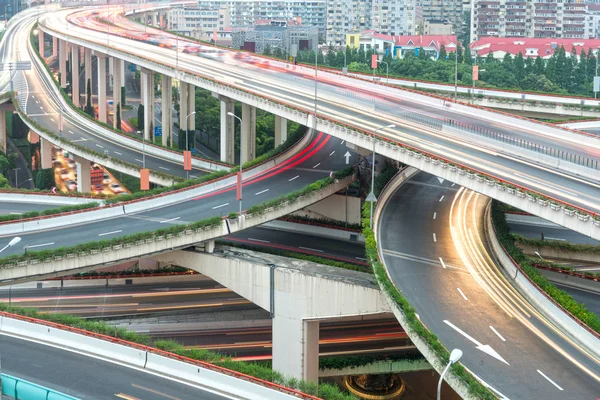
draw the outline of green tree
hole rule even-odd
[[[87,83],[86,94],[86,102],[85,111],[90,117],[94,118],[95,115],[91,100],[92,98],[91,83],[91,79],[88,79]]]
[[[522,52],[519,52],[517,56],[515,58],[513,63],[513,67],[514,73],[518,82],[520,83],[524,77],[525,75],[525,64]]]
[[[529,57],[525,59],[525,75],[532,74],[534,73],[534,62],[533,58]]]
[[[593,77],[595,76],[597,69],[597,58],[595,57],[593,52],[591,48],[589,49],[588,50],[587,58],[588,72],[588,80],[589,82],[593,82]]]
[[[457,41],[462,44],[465,48],[468,48],[471,41],[471,34],[470,30],[471,24],[471,15],[470,11],[464,11],[462,17],[462,25],[458,29]]]
[[[138,127],[137,125],[138,130],[143,131],[144,131],[145,122],[144,119],[144,105],[142,104],[140,104],[138,108]]]
[[[534,64],[533,73],[537,75],[544,75],[545,73],[545,64],[543,59],[538,55],[535,60]]]
[[[127,104],[126,99],[126,88],[127,87],[123,86],[119,89],[121,89],[121,101],[124,107]]]
[[[444,61],[446,60],[447,54],[445,46],[442,44],[439,50],[439,52],[438,59]]]
[[[120,130],[122,129],[121,116],[121,104],[119,103],[117,103],[116,112],[116,129]]]
[[[458,59],[458,64],[463,63],[464,58],[463,49],[461,45],[459,44],[457,47],[457,55],[456,55]]]
[[[4,175],[6,175],[9,171],[11,167],[11,164],[7,157],[4,154],[0,153],[0,173]]]
[[[280,59],[284,58],[283,57],[283,53],[280,47],[275,47],[273,50],[273,57]]]
[[[264,46],[263,55],[268,56],[272,56],[273,53],[272,52],[271,46],[268,44]]]
[[[0,175],[0,188],[8,188],[10,187],[8,179],[3,175]]]
[[[55,177],[53,168],[48,168],[44,169],[39,169],[38,171],[34,171],[34,184],[37,189],[43,189],[41,190],[51,189],[55,184]]]

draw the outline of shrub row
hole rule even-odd
[[[76,274],[72,275],[72,277],[102,277],[109,276],[134,275],[145,275],[160,274],[177,273],[188,272],[188,269],[178,266],[169,266],[150,270],[146,269],[125,270],[119,271],[89,271]]]
[[[279,256],[303,260],[334,267],[361,272],[372,273],[371,269],[362,265],[343,262],[323,257],[314,256],[296,252],[277,249],[269,247],[254,246],[252,245],[236,243],[224,240],[218,240],[217,243],[231,247],[235,247]]]
[[[357,398],[343,393],[334,385],[309,383],[295,379],[288,379],[278,372],[273,370],[267,366],[250,362],[234,361],[229,357],[204,349],[188,349],[173,340],[159,340],[153,341],[149,336],[133,332],[123,328],[118,328],[101,321],[96,321],[65,314],[53,313],[41,313],[32,308],[10,307],[4,303],[0,303],[0,311],[2,311],[56,323],[124,340],[146,346],[152,346],[160,350],[171,352],[192,359],[209,363],[294,389],[329,400],[353,400]]]
[[[21,214],[0,215],[0,222],[12,221],[16,220],[32,218],[70,212],[94,208],[99,206],[99,202],[91,202],[82,204],[71,205],[39,211],[31,211]]]
[[[361,225],[357,223],[350,223],[332,219],[324,218],[318,218],[306,216],[298,215],[289,215],[278,219],[281,221],[285,221],[289,222],[320,226],[326,227],[337,228],[341,228],[345,230],[356,231],[360,232]]]
[[[425,361],[425,359],[422,354],[416,352],[414,353],[387,355],[373,355],[369,354],[353,355],[346,355],[321,357],[319,361],[319,370],[333,369],[356,368],[382,361],[400,362],[404,361],[413,363]]]
[[[492,222],[496,232],[497,238],[504,247],[505,251],[518,263],[521,269],[529,278],[562,307],[583,323],[596,332],[600,334],[600,318],[590,311],[583,305],[574,300],[571,295],[564,291],[559,289],[553,284],[534,267],[528,258],[517,245],[515,240],[506,221],[505,208],[503,204],[493,199],[491,211]]]
[[[576,252],[582,252],[598,254],[600,253],[600,245],[582,244],[576,244],[564,241],[548,240],[543,240],[528,238],[518,235],[512,235],[517,243],[521,243],[525,245],[541,248],[548,248],[565,251]]]

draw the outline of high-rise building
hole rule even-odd
[[[589,38],[593,31],[590,20],[586,15],[588,6],[580,0],[473,0],[471,10],[471,40],[475,41],[480,37],[490,36],[507,37],[531,37],[544,38],[548,37],[565,38]]]
[[[419,1],[422,11],[422,17],[423,21],[428,21],[432,20],[441,21],[448,21],[453,27],[455,31],[461,27],[463,22],[463,0],[421,0]]]
[[[230,14],[229,6],[225,5],[221,5],[217,8],[203,8],[197,5],[187,5],[184,7],[176,7],[169,10],[167,21],[168,22],[167,29],[189,36],[202,39],[208,34],[213,34],[214,31],[222,31],[231,27]]]
[[[345,34],[348,32],[360,32],[370,29],[371,25],[371,0],[327,0],[327,23],[326,42],[336,44],[345,43]]]

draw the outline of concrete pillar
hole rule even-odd
[[[97,64],[98,74],[98,88],[97,92],[98,96],[98,120],[105,123],[107,122],[107,107],[106,90],[107,84],[106,80],[107,76],[106,71],[107,57],[103,54],[97,54],[98,66]]]
[[[158,15],[157,13],[153,13],[151,14],[152,20],[152,25],[154,26],[158,26]]]
[[[61,78],[60,82],[60,86],[65,89],[67,80],[67,71],[66,64],[68,55],[67,52],[67,46],[68,46],[66,41],[60,40],[59,47],[59,70]]]
[[[92,53],[91,49],[87,48],[85,48],[84,53],[84,74],[85,78],[84,89],[86,96],[86,102],[87,100],[87,82],[89,81],[93,88],[92,75]]]
[[[242,104],[242,119],[243,123],[241,128],[240,145],[241,147],[242,163],[253,160],[255,157],[256,133],[256,108],[247,104]]]
[[[275,116],[275,140],[274,144],[276,148],[287,140],[287,119],[279,116]]]
[[[179,123],[180,127],[180,131],[184,131],[188,129],[188,121],[187,117],[190,111],[188,107],[189,105],[188,97],[189,85],[183,82],[180,82],[180,119]]]
[[[72,101],[76,107],[80,107],[80,82],[79,71],[80,67],[79,63],[80,59],[79,52],[79,46],[71,46],[72,54],[72,66],[71,70],[72,74]]]
[[[122,84],[120,71],[123,61],[117,58],[113,57],[113,92],[114,110],[113,127],[117,129],[117,105],[120,104],[121,113],[122,113],[122,109],[121,88]]]
[[[38,29],[38,33],[39,49],[39,53],[42,58],[44,58],[44,32],[40,29]]]
[[[52,55],[55,59],[57,57],[58,53],[58,38],[54,36],[52,38]]]
[[[77,164],[77,192],[87,193],[91,192],[91,164],[89,160],[73,155],[73,159]]]
[[[169,141],[172,145],[172,78],[168,76],[163,74],[162,77],[161,87],[162,89],[162,114],[161,112],[162,120],[162,144],[166,146]]]
[[[140,73],[140,103],[145,106],[145,102],[144,104],[145,98],[145,89],[147,85],[146,84],[146,75]]]
[[[125,86],[125,61],[122,61],[120,65],[120,72],[119,70],[120,75],[121,87]]]
[[[196,108],[195,105],[195,86],[189,83],[188,88],[188,104],[187,106],[188,114],[194,112]],[[195,120],[195,116],[190,116],[188,119],[187,123],[188,129],[193,132],[196,128]],[[190,146],[193,147],[195,146]]]
[[[220,109],[220,161],[232,164],[234,163],[234,131],[234,118],[226,114],[229,112],[235,112],[234,104],[236,103],[231,99],[220,97],[221,104]]]
[[[153,142],[154,113],[154,72],[146,69],[142,69],[142,76],[145,76],[144,83],[145,81],[144,96],[144,136],[146,140]]]
[[[0,149],[6,154],[7,145],[6,140],[6,112],[0,110]]]
[[[272,338],[273,347],[272,354],[273,369],[281,373],[286,377],[300,379],[311,382],[318,382],[319,363],[319,321],[313,321],[303,320],[276,314],[273,319]]]
[[[41,168],[47,169],[48,168],[52,168],[52,144],[44,138],[40,137],[40,158]]]
[[[215,240],[210,240],[206,242],[205,243],[205,251],[208,253],[214,253],[215,245]]]

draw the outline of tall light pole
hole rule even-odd
[[[21,238],[19,237],[14,237],[14,238],[10,240],[10,242],[1,249],[0,248],[0,253],[5,250],[9,247],[11,247],[17,244],[21,241]]]
[[[143,162],[142,168],[145,168],[145,137],[144,132],[140,131],[137,131],[138,134],[141,134],[143,141],[143,155],[142,164]]]
[[[598,76],[598,58],[600,55],[600,47],[599,47],[596,52],[596,60],[595,71],[594,80],[596,80]],[[597,96],[597,90],[594,90],[594,97],[596,100]]]
[[[388,125],[377,128],[374,132],[373,156],[372,163],[372,171],[371,190],[366,200],[370,202],[370,229],[372,229],[373,223],[373,204],[377,201],[376,197],[374,193],[374,184],[375,162],[375,150],[376,140],[375,136],[379,130],[391,128],[395,128],[396,124],[392,124]]]
[[[387,62],[383,61],[378,59],[377,61],[378,63],[382,63],[386,65],[386,83],[389,83],[389,66]]]
[[[185,132],[186,138],[186,151],[189,151],[189,117],[192,115],[196,114],[196,111],[194,111],[187,115],[186,120],[186,128]],[[190,171],[186,170],[186,180],[189,179],[189,172]]]
[[[315,84],[314,115],[314,131],[318,130],[317,129],[317,97],[318,79],[317,75],[318,69],[318,46],[317,44],[317,49],[315,52]]]
[[[242,209],[242,175],[241,177],[242,171],[242,148],[241,143],[240,143],[240,159],[239,172],[240,176],[239,181],[239,214],[241,217]],[[242,141],[241,133],[242,135],[241,129],[242,131],[243,122],[241,118],[236,115],[232,112],[227,112],[227,116],[228,115],[238,120],[240,124],[240,142]],[[315,109],[316,107],[316,102],[315,104]],[[316,126],[316,121],[315,123],[315,128]]]
[[[440,377],[438,384],[437,391],[437,400],[441,400],[441,388],[442,382],[444,377],[451,365],[455,363],[462,357],[463,353],[460,349],[453,349],[450,355],[449,361],[443,372]]]
[[[458,40],[457,40],[455,52],[455,83],[454,100],[457,101],[457,91],[458,71],[458,45],[459,47]]]

